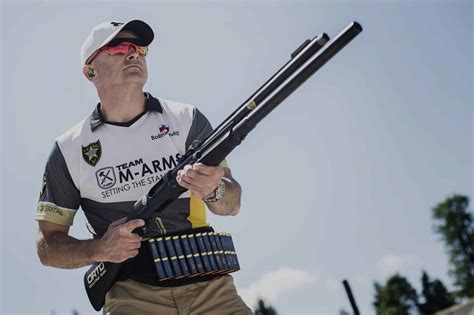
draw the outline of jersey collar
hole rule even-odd
[[[146,92],[144,93],[146,98],[145,103],[145,110],[146,112],[151,111],[155,111],[161,113],[163,112],[162,107],[159,100],[151,95],[150,93]],[[105,122],[101,113],[100,108],[100,103],[98,103],[94,111],[91,116],[90,121],[90,127],[92,132],[94,132],[101,124]]]

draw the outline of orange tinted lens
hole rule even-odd
[[[144,56],[146,56],[148,51],[148,47],[146,46],[136,46],[136,49],[138,53]]]

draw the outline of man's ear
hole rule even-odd
[[[90,65],[87,65],[83,66],[83,73],[86,78],[90,81],[93,81],[93,79],[96,75],[95,69]]]

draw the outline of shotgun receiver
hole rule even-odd
[[[186,165],[200,162],[210,166],[216,166],[228,156],[256,126],[264,118],[303,83],[362,31],[361,25],[356,22],[352,22],[325,47],[321,49],[328,41],[329,37],[324,33],[311,40],[307,40],[291,54],[291,59],[238,108],[217,127],[201,142],[193,146],[180,161],[178,165],[167,173],[143,196],[134,205],[134,210],[128,215],[128,220],[137,219],[144,219],[146,223],[154,212],[160,212],[187,190],[178,184],[176,178],[178,171],[183,169]],[[116,281],[120,267],[119,263],[101,262],[93,265],[86,273],[84,277],[84,283],[90,301],[95,310],[99,311],[103,306],[106,294]],[[136,229],[140,235],[144,235],[146,231],[146,226]]]

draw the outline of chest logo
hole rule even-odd
[[[101,169],[96,172],[96,177],[98,185],[103,189],[107,189],[115,185],[116,181],[116,178],[114,170],[112,167],[106,167]]]
[[[159,133],[154,135],[151,135],[151,140],[157,140],[162,138],[166,136],[172,137],[181,135],[180,134],[180,132],[176,130],[174,131],[170,131],[170,129],[169,125],[163,124],[161,124],[159,128]]]
[[[86,163],[90,164],[88,165],[94,166],[97,164],[101,157],[102,151],[101,147],[100,140],[96,140],[98,141],[91,143],[86,146],[82,146],[82,155]]]
[[[159,129],[159,130],[161,133],[164,132],[169,132],[169,126],[167,126],[163,124],[162,124]]]

